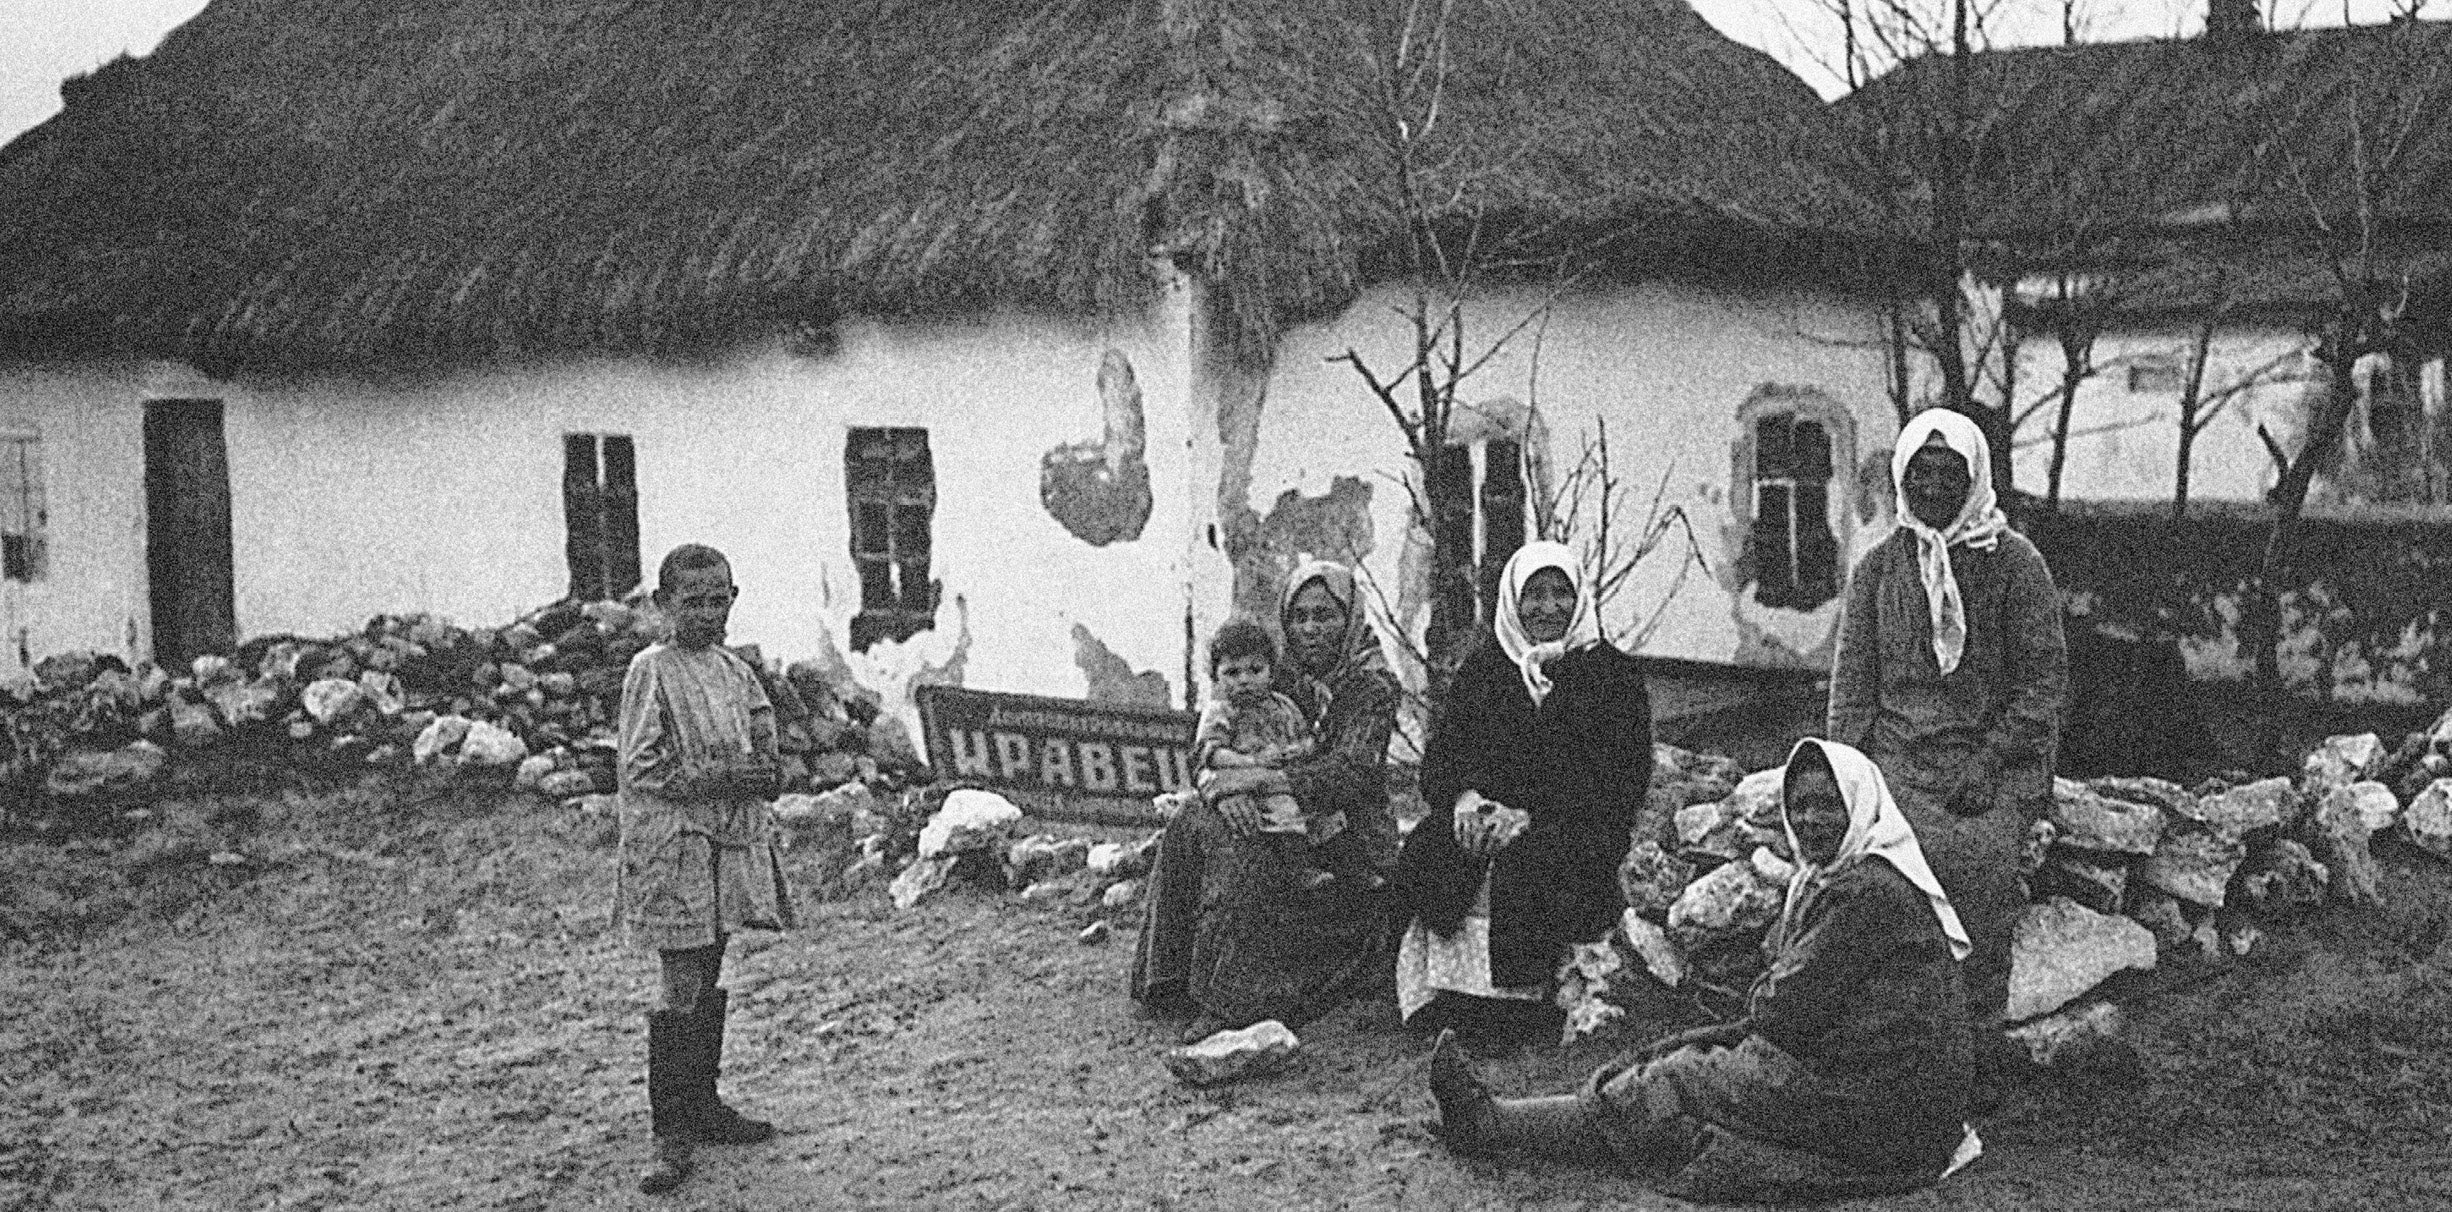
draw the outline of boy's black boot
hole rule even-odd
[[[771,1139],[777,1131],[772,1123],[747,1117],[720,1101],[716,1088],[729,1002],[728,992],[719,988],[702,993],[698,1003],[692,1041],[697,1050],[692,1078],[692,1105],[696,1139],[706,1144],[755,1144]]]
[[[692,1145],[696,1132],[690,1113],[693,1023],[689,1014],[661,1011],[649,1013],[648,1052],[648,1085],[654,1145],[653,1163],[640,1175],[639,1190],[646,1194],[662,1194],[677,1188],[695,1168]]]

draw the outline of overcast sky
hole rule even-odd
[[[205,0],[0,0],[0,142],[57,113],[61,79],[96,67],[123,52],[147,54],[166,32],[203,9]],[[1739,41],[1772,53],[1827,96],[1839,92],[1837,23],[1828,14],[1836,0],[1693,0],[1696,8],[1719,29]],[[2201,26],[2204,0],[2076,0],[2080,29],[2090,41],[2190,34]],[[2394,0],[2260,0],[2282,25],[2374,23],[2390,15]],[[1992,31],[1996,44],[2059,41],[2063,0],[2002,0],[2001,7],[2023,14]],[[2452,16],[2452,0],[2432,0],[2427,16]]]

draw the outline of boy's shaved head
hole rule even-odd
[[[721,569],[730,580],[731,571],[728,559],[722,552],[710,546],[699,544],[683,544],[671,550],[663,559],[658,570],[659,590],[671,587],[679,574],[684,572]]]

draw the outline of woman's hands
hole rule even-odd
[[[1235,836],[1250,836],[1258,831],[1262,823],[1260,808],[1260,797],[1273,794],[1291,794],[1291,784],[1282,771],[1268,768],[1247,767],[1213,770],[1201,793]]]
[[[1467,853],[1482,857],[1494,856],[1530,826],[1530,813],[1508,807],[1469,789],[1460,794],[1452,811],[1451,824],[1457,842]]]

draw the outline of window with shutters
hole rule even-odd
[[[936,496],[928,433],[922,428],[853,428],[846,443],[845,474],[850,519],[851,552],[860,583],[861,609],[850,624],[853,650],[864,651],[879,639],[903,640],[933,625],[939,590],[930,575],[931,525]]]
[[[1750,457],[1742,461],[1748,482],[1740,487],[1751,510],[1742,565],[1757,601],[1766,606],[1808,610],[1836,598],[1841,585],[1840,542],[1829,507],[1834,470],[1842,461],[1829,416],[1787,407],[1754,411],[1747,421]]]
[[[565,463],[563,490],[566,524],[566,552],[570,575],[569,597],[582,601],[616,599],[634,589],[640,582],[640,566],[635,444],[630,435],[573,433],[564,435]]]
[[[47,520],[41,481],[38,437],[30,432],[0,431],[0,579],[29,582],[43,578],[47,564],[46,540]]]

